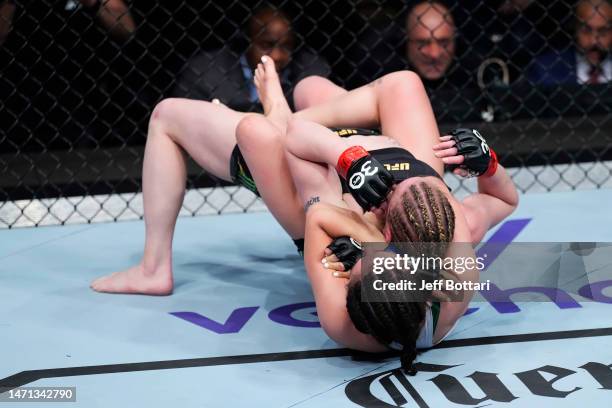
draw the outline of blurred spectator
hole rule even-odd
[[[295,41],[289,18],[282,11],[269,7],[264,7],[256,12],[248,21],[247,34],[250,43],[246,51],[240,54],[225,47],[213,52],[203,52],[191,59],[185,67],[174,92],[175,96],[206,100],[216,98],[233,109],[244,111],[259,109],[257,93],[253,81],[253,72],[263,55],[269,55],[275,62],[287,100],[292,101],[292,86],[304,77],[311,75],[328,76],[331,68],[324,59],[311,52],[305,50],[295,51]]]
[[[454,19],[449,8],[441,1],[428,1],[417,2],[410,10],[406,19],[406,56],[408,67],[418,73],[427,88],[434,90],[445,88],[451,90],[459,90],[469,86],[474,86],[475,82],[474,64],[466,59],[459,63],[457,52],[457,32]]]
[[[369,9],[362,5],[362,18],[368,23],[363,27],[359,27],[359,37],[347,51],[347,57],[356,68],[362,82],[350,85],[360,85],[365,81],[370,81],[383,74],[398,70],[409,69],[414,71],[420,76],[428,90],[435,91],[442,89],[454,92],[467,86],[475,86],[475,69],[477,61],[463,60],[459,63],[460,46],[453,16],[445,1],[437,0],[418,0],[406,12],[406,18],[401,21],[394,17],[400,14],[391,8],[381,9],[379,3],[365,2]]]
[[[15,4],[13,0],[0,0],[0,47],[5,42],[12,27],[12,23],[15,10]]]
[[[125,42],[131,36],[135,29],[135,23],[124,1],[125,0],[77,0],[81,5],[91,13],[94,13],[98,22],[107,29],[110,34],[116,41]],[[76,6],[76,0],[68,0],[66,3],[66,9],[68,10],[70,6]]]
[[[546,85],[569,84],[599,84],[609,82],[612,78],[612,60],[609,53],[612,45],[612,6],[609,0],[580,0],[575,9],[576,24],[574,33],[575,43],[566,50],[549,52],[536,58],[528,69],[527,77],[531,82]]]
[[[131,36],[135,29],[135,25],[127,7],[123,0],[67,0],[58,2],[60,7],[55,7],[53,15],[57,15],[60,10],[71,13],[81,8],[86,12],[91,14],[109,33],[114,39],[121,42],[125,42]],[[0,45],[5,41],[12,27],[13,17],[15,13],[16,5],[15,0],[4,0],[0,2]],[[28,0],[21,2],[26,8],[32,5]],[[44,3],[38,7],[44,8],[48,5]]]
[[[406,50],[406,56],[409,64],[421,77],[425,81],[435,82],[444,79],[455,57],[455,39],[456,31],[454,21],[449,9],[442,3],[426,1],[415,5],[407,16],[406,23],[406,33],[407,37]]]
[[[2,86],[11,90],[5,107],[10,114],[10,123],[4,123],[22,148],[45,149],[55,148],[62,149],[77,146],[96,146],[114,130],[109,124],[123,112],[123,108],[117,98],[117,92],[125,88],[122,82],[122,74],[130,68],[124,57],[123,46],[131,39],[135,29],[135,24],[124,0],[20,0],[14,2],[15,7],[11,31],[2,47],[3,57],[7,56],[12,61],[2,73]],[[33,143],[30,134],[36,134],[41,143]]]
[[[331,70],[326,61],[312,52],[305,50],[295,51],[295,40],[289,19],[285,13],[272,7],[264,7],[256,12],[248,21],[247,32],[250,43],[246,51],[240,55],[226,47],[213,52],[202,52],[188,62],[178,82],[173,95],[195,99],[208,100],[216,98],[233,109],[248,111],[260,108],[256,90],[253,81],[253,72],[263,55],[269,55],[276,64],[287,99],[292,100],[291,93],[294,85],[301,79],[310,75],[328,76]]]

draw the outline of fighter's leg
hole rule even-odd
[[[292,113],[284,96],[272,58],[264,57],[255,72],[254,79],[263,108],[265,116],[247,116],[239,122],[236,132],[238,145],[263,200],[272,214],[294,240],[300,240],[304,238],[304,226],[305,222],[304,213],[293,182],[285,156],[284,143],[287,122]],[[298,249],[302,250],[297,241]]]
[[[431,105],[421,80],[415,73],[408,71],[402,71],[386,75],[367,85],[337,96],[328,101],[296,113],[297,117],[313,121],[328,127],[371,127],[380,125],[383,134],[395,138],[403,146],[410,151],[419,159],[426,162],[442,175],[443,169],[443,162],[434,156],[433,146],[439,142],[439,133]]]
[[[308,156],[313,154],[305,143],[310,137],[320,138],[327,136],[332,139],[337,136],[327,129],[317,124],[301,120],[291,120],[287,129],[287,137],[285,145],[287,161],[302,204],[306,210],[311,206],[321,202],[347,208],[347,204],[342,199],[342,190],[339,177],[334,167],[328,165],[321,159],[314,159]],[[345,140],[339,140],[339,144],[344,144]]]
[[[238,145],[256,184],[261,197],[274,217],[294,240],[303,238],[305,221],[303,209],[296,191],[285,156],[283,144],[284,136],[278,128],[263,116],[247,116],[239,122],[236,132]]]
[[[344,94],[348,91],[332,82],[328,79],[320,76],[309,76],[299,81],[295,86],[293,96],[294,104],[296,111],[302,110],[328,101],[340,95]]]
[[[157,105],[150,119],[143,169],[143,193],[146,233],[144,254],[140,263],[132,268],[98,279],[91,284],[93,289],[101,292],[136,293],[163,295],[171,293],[173,288],[172,269],[172,240],[177,217],[184,197],[186,175],[184,151],[193,157],[207,172],[229,181],[229,158],[235,143],[235,129],[238,122],[244,115],[222,106],[206,102],[183,99],[167,99]]]

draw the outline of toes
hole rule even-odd
[[[91,281],[90,287],[95,290],[98,290],[100,286],[103,282],[105,278],[97,278],[99,279],[95,279],[92,283]]]
[[[258,63],[257,66],[256,70],[256,74],[258,74],[261,78],[265,73],[265,67],[262,63]]]
[[[276,71],[275,64],[273,59],[269,57],[264,55],[261,59],[263,65],[265,69],[265,73],[271,75],[269,74],[274,74]]]

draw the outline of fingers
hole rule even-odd
[[[325,267],[326,264],[332,263],[340,261],[339,260],[336,255],[332,253],[333,254],[327,255],[321,261]]]
[[[444,150],[440,150],[435,152],[434,155],[439,158],[451,157],[452,156],[457,156],[458,152],[457,148],[453,147]]]
[[[332,250],[330,248],[326,247],[324,251],[325,257],[326,257],[332,254]]]
[[[464,160],[464,156],[462,155],[458,156],[456,156],[444,157],[442,159],[443,163],[448,165],[450,164],[454,164],[459,165],[457,164],[462,164]]]
[[[443,150],[451,148],[456,144],[454,140],[448,140],[450,141],[445,141],[437,144],[433,146],[433,150],[437,151],[439,150]]]
[[[333,271],[344,272],[345,270],[344,264],[341,262],[331,262],[324,264],[324,266],[325,268]]]
[[[458,176],[463,177],[469,177],[469,174],[467,170],[461,168],[457,168],[453,170],[453,173]]]
[[[336,271],[332,273],[333,276],[337,278],[350,279],[350,272],[342,272]]]

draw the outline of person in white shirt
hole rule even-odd
[[[612,45],[612,5],[610,0],[580,0],[576,7],[575,45],[566,50],[549,52],[536,58],[528,69],[527,77],[533,83],[546,85],[569,84],[588,84],[593,85],[609,83],[612,79],[612,60],[610,56],[610,49]]]

